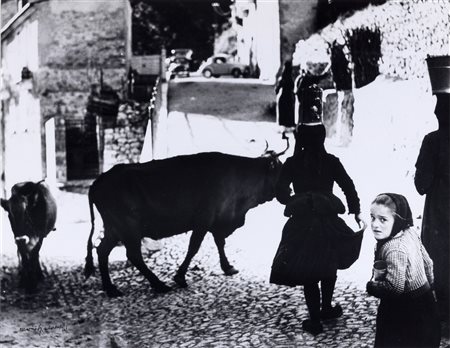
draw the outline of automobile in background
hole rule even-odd
[[[167,71],[171,79],[175,77],[176,76],[180,77],[183,76],[188,77],[190,76],[191,66],[191,61],[189,58],[180,56],[181,57],[175,57],[171,60],[167,66]]]
[[[184,76],[188,77],[192,68],[192,60],[193,50],[188,48],[178,48],[176,49],[171,49],[170,52],[171,55],[165,59],[166,69],[170,79],[176,76],[180,76],[178,77]]]
[[[171,53],[171,57],[185,57],[189,59],[192,59],[193,51],[192,49],[186,48],[179,48],[177,49],[173,49],[169,52]]]
[[[209,58],[200,66],[199,70],[205,78],[216,77],[226,75],[230,75],[236,78],[243,76],[244,77],[248,77],[250,74],[250,69],[248,65],[234,62],[232,56],[224,54],[218,54]]]

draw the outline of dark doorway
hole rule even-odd
[[[96,178],[99,174],[99,156],[97,143],[96,124],[96,118],[92,115],[86,115],[85,120],[66,120],[66,142],[67,164],[67,180],[79,180]]]

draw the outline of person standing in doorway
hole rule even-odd
[[[292,128],[295,126],[294,113],[295,102],[294,87],[294,83],[292,73],[292,62],[289,60],[284,63],[284,65],[281,77],[276,87],[275,91],[277,96],[276,111],[277,123],[281,126],[287,128]]]
[[[427,134],[423,140],[416,164],[416,171],[414,181],[418,194],[426,195],[422,226],[422,240],[434,263],[435,289],[442,321],[449,322],[449,291],[450,256],[449,251],[450,229],[449,215],[450,209],[449,202],[450,172],[449,168],[450,152],[449,132],[450,126],[449,122],[450,116],[450,56],[440,56],[427,59],[430,76],[432,91],[436,98],[435,114],[439,124],[438,130]]]

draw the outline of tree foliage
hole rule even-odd
[[[133,54],[137,55],[158,54],[163,46],[168,50],[175,48],[192,48],[199,59],[203,59],[212,54],[214,41],[215,36],[220,29],[223,23],[228,22],[228,18],[218,15],[213,9],[211,0],[130,0],[133,9],[132,20]],[[227,10],[230,4],[230,0],[222,0],[218,1],[222,9]]]
[[[359,10],[366,7],[370,5],[381,5],[387,2],[387,0],[319,0],[317,9],[318,13],[316,24],[318,29],[322,28],[335,21],[341,16],[347,16],[351,15],[354,11]]]

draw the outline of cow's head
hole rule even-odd
[[[289,139],[283,131],[282,137],[287,143],[286,147],[283,151],[278,153],[272,150],[268,150],[268,144],[266,140],[266,148],[261,156],[262,157],[267,159],[267,167],[268,169],[266,177],[266,183],[265,187],[266,195],[265,200],[268,201],[272,200],[275,196],[275,190],[278,179],[281,172],[282,165],[283,165],[279,158],[281,156],[286,153],[290,146]]]
[[[8,214],[8,216],[16,241],[24,240],[25,236],[29,237],[34,234],[33,231],[33,224],[29,213],[29,209],[30,205],[29,200],[26,196],[16,195],[12,195],[9,200],[1,199],[1,205]]]
[[[38,259],[37,254],[42,243],[34,228],[32,219],[30,215],[30,207],[33,203],[33,197],[29,197],[18,194],[13,191],[9,200],[1,199],[1,206],[8,214],[8,216],[18,250],[19,262],[21,266],[21,283],[27,287],[36,285],[35,284],[36,277],[40,277],[40,274],[36,274],[40,269],[38,263]]]

